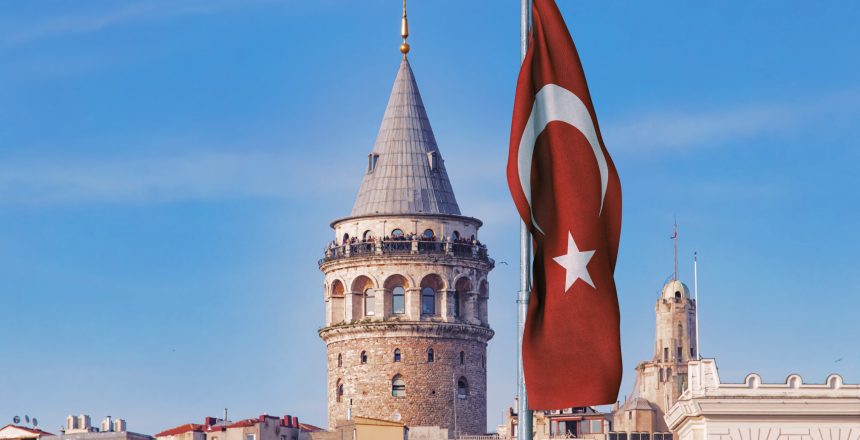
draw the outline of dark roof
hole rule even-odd
[[[460,210],[457,203],[409,62],[404,58],[400,65],[371,156],[376,158],[372,170],[370,157],[365,168],[365,175],[350,216],[382,214],[412,214],[419,213],[460,215]]]

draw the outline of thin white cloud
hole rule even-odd
[[[750,139],[762,136],[781,135],[820,122],[823,117],[860,109],[860,89],[854,88],[801,101],[785,102],[751,103],[722,109],[702,110],[688,112],[670,111],[649,111],[617,121],[610,121],[602,131],[610,150],[652,153],[683,150]]]
[[[108,3],[112,6],[121,5],[121,7],[83,14],[49,18],[38,22],[22,23],[16,28],[10,28],[0,37],[6,44],[11,46],[23,44],[42,39],[62,36],[72,34],[80,34],[94,32],[127,23],[163,19],[185,15],[209,14],[251,4],[260,3],[269,0],[214,0],[202,1],[157,1],[129,3]]]
[[[326,179],[326,166],[308,157],[300,158],[291,153],[245,152],[196,152],[173,156],[143,157],[46,159],[42,158],[4,158],[0,163],[0,203],[17,203],[40,205],[54,205],[86,203],[157,203],[181,200],[197,200],[243,198],[264,198],[293,199],[352,189],[343,179]]]

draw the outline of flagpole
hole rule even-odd
[[[530,271],[531,261],[531,238],[528,228],[525,223],[521,221],[520,226],[520,289],[518,293],[518,304],[517,327],[518,334],[517,357],[518,361],[517,378],[517,407],[518,421],[517,440],[532,440],[533,436],[532,421],[533,423],[532,412],[528,408],[528,402],[524,379],[522,349],[523,337],[531,287]],[[528,35],[531,18],[531,0],[520,0],[521,5],[520,38],[521,64],[525,57],[528,47]]]

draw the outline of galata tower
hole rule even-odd
[[[486,347],[493,334],[488,322],[489,285],[486,277],[495,264],[479,240],[480,220],[462,215],[456,200],[408,59],[406,15],[404,10],[402,57],[375,144],[367,157],[363,180],[350,215],[333,221],[334,239],[328,244],[319,266],[324,275],[325,327],[318,331],[328,350],[328,426],[333,430],[338,420],[354,416],[400,421],[409,426],[437,426],[460,434],[480,434],[486,432]]]

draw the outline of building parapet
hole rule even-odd
[[[449,242],[444,241],[416,240],[383,240],[352,243],[336,246],[330,246],[325,250],[324,257],[317,262],[319,266],[331,261],[353,258],[371,258],[383,256],[387,258],[393,256],[422,256],[429,255],[471,259],[482,261],[494,266],[494,260],[488,256],[487,246],[481,244]]]
[[[761,377],[755,373],[748,374],[743,383],[721,383],[714,359],[693,360],[688,363],[689,385],[665,416],[665,420],[672,430],[677,430],[685,420],[715,417],[743,417],[788,418],[798,420],[803,418],[826,416],[830,418],[860,421],[860,384],[845,384],[841,376],[837,374],[830,374],[823,383],[804,383],[800,375],[790,374],[784,383],[763,383]]]

